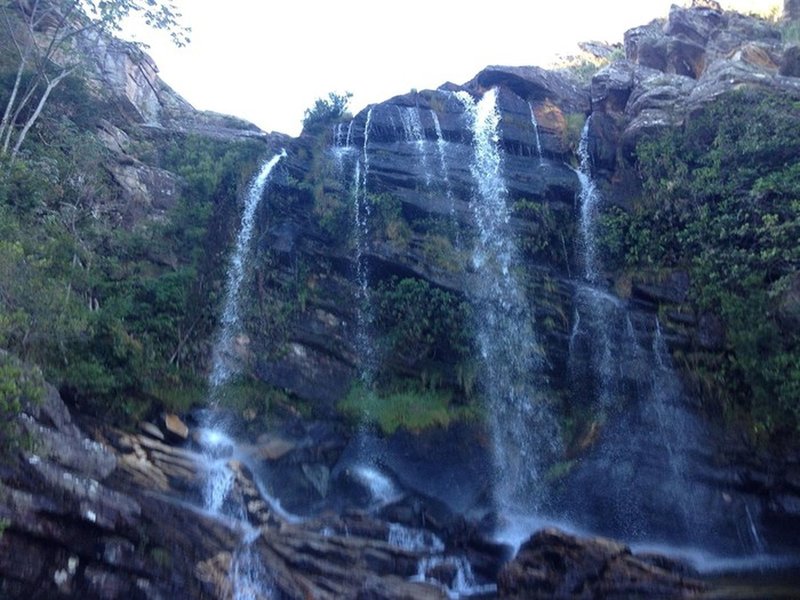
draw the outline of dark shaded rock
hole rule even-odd
[[[690,285],[690,281],[688,273],[684,271],[674,271],[665,276],[657,279],[641,280],[634,279],[632,283],[632,297],[658,303],[668,303],[679,304],[686,301]]]
[[[788,20],[800,20],[800,0],[784,0],[783,7],[783,17]]]
[[[677,598],[696,597],[708,587],[703,583],[685,575],[687,568],[668,560],[661,561],[652,557],[637,557],[625,546],[604,538],[583,539],[571,536],[554,529],[546,529],[535,534],[522,545],[517,555],[501,572],[498,579],[498,595],[504,598],[592,598],[664,597]]]
[[[726,340],[726,334],[724,325],[719,317],[707,312],[705,312],[700,315],[697,328],[697,341],[701,348],[718,351],[724,348]]]
[[[628,60],[637,64],[646,65],[651,62],[655,62],[659,64],[664,61],[650,57],[650,48],[655,45],[656,41],[663,36],[663,31],[664,19],[658,19],[652,21],[648,24],[633,28],[625,32],[624,37],[624,45],[626,57]]]
[[[800,46],[796,45],[791,45],[784,52],[779,71],[780,75],[788,77],[800,77]]]
[[[669,17],[664,30],[665,35],[685,39],[701,47],[705,47],[714,32],[723,25],[723,12],[719,4],[706,2],[693,2],[690,10],[676,5],[671,6]]]
[[[636,70],[635,64],[627,60],[615,61],[600,70],[592,79],[591,98],[593,111],[609,113],[623,113],[634,86],[634,74]]]
[[[259,377],[277,387],[285,389],[298,396],[315,402],[324,414],[326,410],[332,414],[335,402],[342,398],[350,387],[350,380],[353,375],[353,368],[325,352],[298,342],[292,342],[286,355],[274,361],[262,363],[256,366],[256,372]]]
[[[594,172],[599,176],[614,172],[616,166],[617,148],[616,141],[619,135],[619,121],[610,114],[603,112],[593,113],[591,124],[591,128],[589,140],[589,148],[593,161]]]

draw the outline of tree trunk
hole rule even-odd
[[[7,103],[2,119],[0,122],[0,139],[4,138],[7,128],[12,128],[11,117],[19,90],[26,62],[23,58],[20,63],[10,97]],[[4,154],[8,147],[4,147],[3,154]]]
[[[35,110],[31,116],[26,122],[19,134],[14,147],[11,153],[11,160],[14,161],[25,138],[30,129],[38,119],[49,97],[52,92],[64,78],[68,76],[74,69],[74,67],[65,70],[52,80],[48,82],[47,86]]]

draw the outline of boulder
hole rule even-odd
[[[781,62],[779,72],[782,76],[795,78],[800,77],[800,46],[796,45],[791,45],[785,49]]]
[[[167,432],[183,440],[188,439],[189,433],[189,428],[181,419],[181,418],[174,414],[169,413],[164,415],[164,425]]]
[[[494,87],[503,87],[512,91],[521,98],[527,101],[534,102],[543,101],[548,99],[563,107],[568,112],[587,112],[589,99],[586,91],[565,75],[537,67],[527,67],[489,66],[477,74],[475,78],[464,85],[467,90],[478,92]]]
[[[626,546],[605,538],[578,538],[554,529],[545,529],[535,534],[521,546],[515,558],[502,569],[498,578],[498,595],[502,598],[610,598],[655,597],[683,598],[696,597],[707,589],[707,585],[687,574],[689,568],[668,559],[663,560],[654,556],[637,556]]]
[[[634,87],[634,74],[636,70],[635,64],[627,60],[614,61],[596,73],[592,80],[591,95],[592,108],[593,112],[620,113],[624,111],[631,93]]]

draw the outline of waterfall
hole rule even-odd
[[[218,390],[241,368],[235,357],[235,338],[241,329],[240,318],[240,293],[246,270],[255,221],[255,213],[260,203],[274,168],[287,153],[283,150],[263,164],[248,188],[238,234],[228,269],[220,330],[212,352],[212,369],[209,379],[212,401],[218,401]],[[235,476],[228,463],[233,459],[235,443],[225,432],[225,427],[211,415],[206,415],[202,420],[205,426],[199,430],[198,442],[201,448],[206,473],[202,492],[204,508],[213,514],[224,515],[242,521],[246,520],[246,511],[240,499],[231,497]],[[230,573],[234,600],[253,600],[272,597],[272,584],[269,576],[255,553],[254,543],[258,536],[256,529],[237,550],[233,558]]]
[[[500,115],[496,105],[497,91],[492,89],[476,104],[468,94],[460,92],[456,95],[464,106],[469,127],[472,132],[474,156],[470,170],[477,187],[477,193],[470,203],[478,235],[472,258],[477,277],[472,291],[476,314],[477,339],[485,370],[485,388],[496,475],[494,495],[497,508],[504,513],[539,511],[545,498],[542,479],[546,465],[560,454],[560,439],[557,423],[548,408],[540,390],[544,380],[540,347],[533,329],[533,316],[512,267],[517,261],[516,248],[509,225],[510,217],[506,204],[508,195],[502,172],[502,158],[499,146]]]
[[[439,159],[441,176],[441,180],[444,186],[446,198],[448,202],[450,221],[455,225],[455,237],[454,244],[456,248],[460,248],[461,244],[460,233],[460,229],[456,220],[455,209],[455,198],[449,176],[447,161],[447,142],[444,138],[440,122],[435,111],[431,111],[437,140],[437,152]]]
[[[352,149],[350,145],[350,140],[352,125],[352,121],[349,122],[346,134],[344,131],[344,123],[338,123],[333,126],[332,137],[332,145],[331,149],[337,174],[341,175],[344,168],[345,157],[349,155]]]
[[[286,154],[284,150],[265,162],[256,176],[252,181],[247,192],[239,230],[227,274],[225,293],[219,333],[212,351],[212,369],[209,381],[213,390],[226,382],[238,369],[237,360],[235,356],[235,339],[240,326],[240,290],[245,274],[246,262],[249,256],[250,245],[255,221],[255,212],[261,200],[273,169]]]
[[[272,579],[265,567],[261,558],[258,554],[254,544],[260,535],[259,529],[254,529],[246,536],[242,545],[237,549],[232,558],[231,600],[267,600],[275,596],[275,591]]]
[[[356,349],[362,362],[361,378],[364,383],[371,384],[377,368],[375,352],[370,331],[373,319],[369,283],[369,274],[365,257],[369,236],[369,220],[371,212],[370,200],[368,196],[369,158],[369,132],[372,119],[373,110],[371,106],[367,114],[364,131],[364,140],[361,159],[355,161],[351,192],[354,209],[353,235],[355,243],[355,273],[357,290],[356,339]]]
[[[286,154],[283,150],[265,162],[250,184],[245,197],[245,204],[235,245],[228,269],[220,330],[212,352],[212,369],[209,379],[211,402],[218,402],[218,391],[238,370],[240,366],[235,357],[235,338],[240,329],[240,292],[246,269],[246,263],[250,255],[250,245],[255,222],[255,212],[261,200],[273,169]],[[221,514],[234,480],[233,474],[227,466],[234,444],[219,423],[206,422],[199,439],[205,461],[206,477],[204,483],[203,496],[204,508],[216,514]]]
[[[583,256],[584,278],[591,283],[597,283],[599,279],[596,251],[595,233],[597,212],[601,198],[592,175],[591,157],[589,151],[589,133],[591,125],[591,115],[586,121],[583,128],[578,149],[578,156],[580,160],[580,164],[577,174],[581,183],[580,202],[581,209],[580,222],[580,228]]]
[[[404,132],[405,140],[415,145],[424,175],[427,188],[431,186],[432,178],[431,170],[429,168],[425,134],[422,124],[418,108],[414,107],[398,107]]]
[[[596,255],[595,222],[601,198],[592,175],[591,157],[589,151],[590,115],[583,127],[578,150],[580,165],[576,172],[580,185],[580,229],[584,284],[576,287],[575,298],[576,314],[584,313],[586,330],[590,346],[587,358],[579,361],[590,364],[591,372],[586,376],[594,380],[594,388],[588,386],[602,409],[607,409],[612,406],[619,395],[620,367],[623,362],[618,358],[631,347],[625,344],[623,326],[624,309],[615,297],[596,287],[600,279]],[[570,347],[571,370],[574,376],[574,355]],[[580,317],[575,321],[575,328],[579,327]]]
[[[540,164],[540,166],[543,162],[543,155],[540,137],[538,124],[532,104],[529,103],[530,112],[531,116],[531,121],[533,128],[536,148]]]
[[[436,113],[432,111],[432,115],[435,131],[437,138],[437,151],[439,159],[442,180],[445,186],[446,195],[450,202],[451,210],[451,216],[454,211],[453,202],[454,198],[451,183],[450,183],[446,157],[447,153],[447,143],[444,139],[439,119]]]
[[[597,252],[597,216],[602,199],[593,177],[589,144],[590,117],[584,126],[578,150],[581,165],[576,173],[580,183],[580,229],[584,281],[575,285],[575,316],[569,351],[573,403],[589,410],[602,428],[599,440],[572,475],[574,485],[570,492],[578,504],[572,517],[604,532],[634,541],[659,537],[687,543],[714,543],[719,536],[718,496],[711,487],[699,486],[695,480],[702,467],[697,461],[703,454],[704,431],[687,406],[683,389],[674,370],[659,319],[653,321],[651,346],[641,344],[626,304],[602,288],[601,264]]]

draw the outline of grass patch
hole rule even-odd
[[[403,382],[385,391],[377,391],[369,389],[359,382],[354,385],[348,394],[339,404],[339,410],[350,420],[357,423],[368,423],[376,425],[386,434],[392,434],[400,427],[416,432],[435,426],[447,427],[452,421],[476,419],[476,407],[469,405],[458,405],[452,402],[452,391],[420,389],[411,383]]]
[[[153,397],[157,399],[164,409],[170,412],[181,414],[190,411],[194,406],[205,404],[208,393],[208,388],[205,382],[197,380],[191,384],[181,384],[178,382],[174,385],[165,384],[157,386],[149,390]]]

